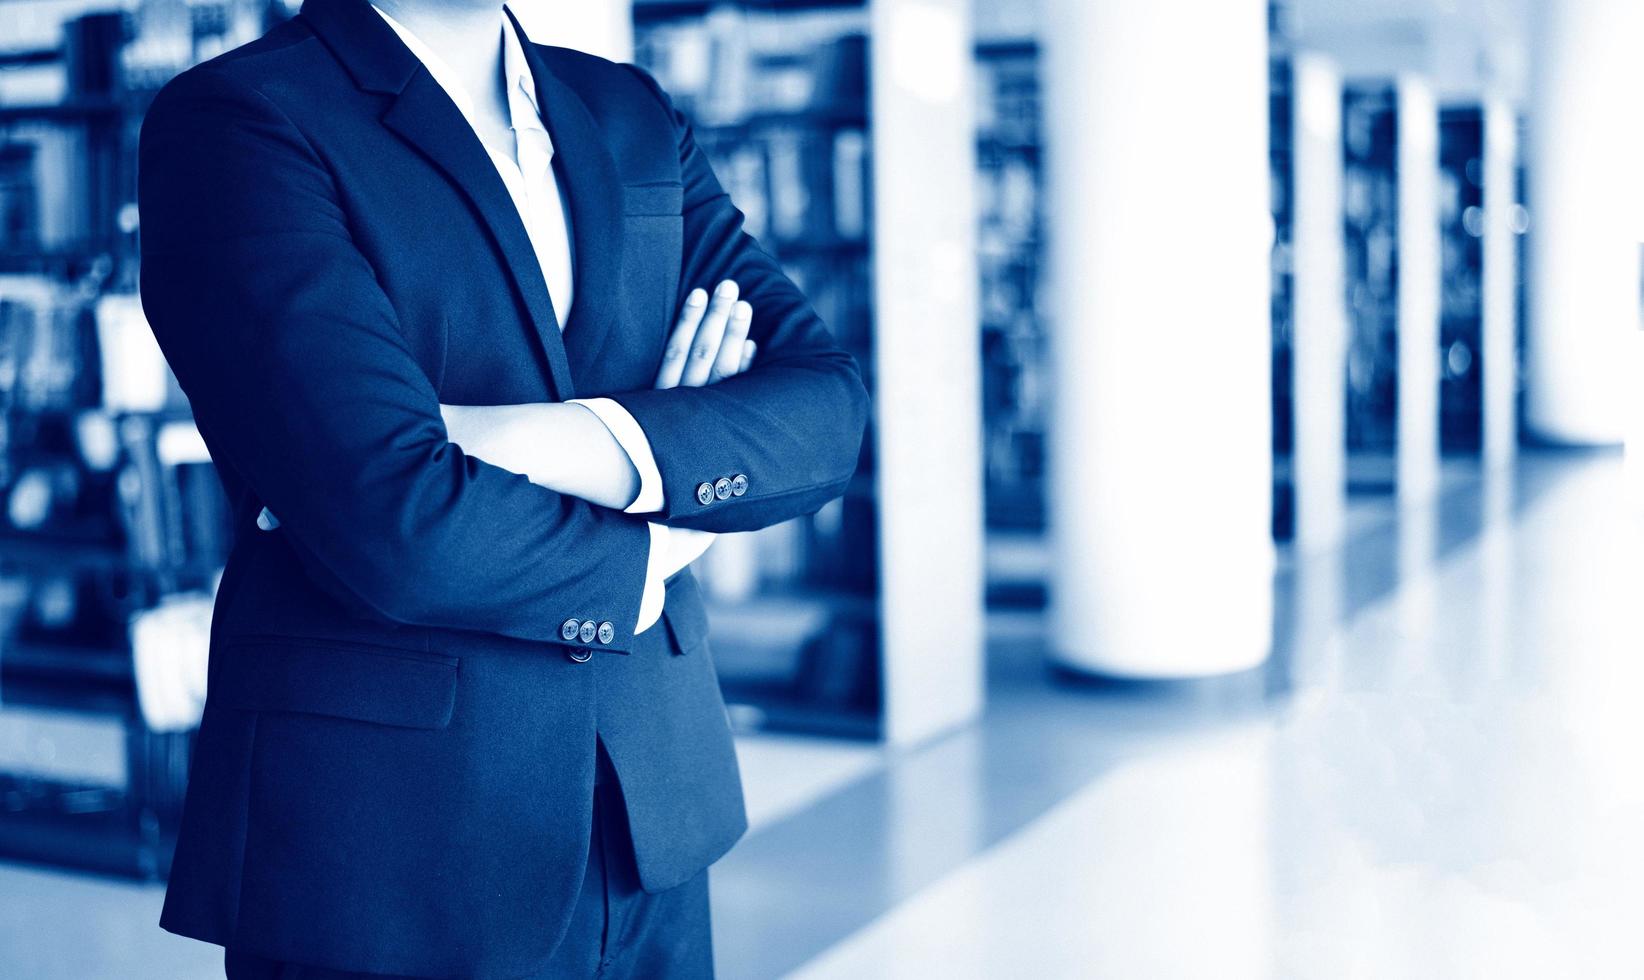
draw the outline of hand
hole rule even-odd
[[[731,279],[718,284],[711,299],[705,290],[698,288],[691,291],[668,342],[655,385],[657,389],[680,387],[699,387],[719,382],[748,370],[756,352],[756,343],[748,337],[753,312],[750,304],[739,300],[739,285]]]
[[[525,461],[541,462],[540,437],[550,423],[564,423],[553,430],[563,435],[554,441],[604,450],[606,430],[584,408],[562,404],[510,406],[440,406],[450,441],[462,446],[464,452],[527,475],[538,484],[610,507],[629,487],[625,480],[617,490],[606,492],[603,484],[585,487],[560,475],[531,472]],[[748,337],[752,316],[752,305],[740,300],[738,283],[728,279],[720,283],[711,298],[701,287],[691,291],[674,329],[655,383],[655,388],[700,387],[736,376],[751,367],[758,345]],[[277,517],[265,507],[256,520],[260,530],[273,531],[281,525]],[[591,450],[567,453],[585,464],[598,454]],[[631,465],[614,468],[631,475]],[[588,437],[572,438],[579,429]]]

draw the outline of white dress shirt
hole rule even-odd
[[[542,117],[536,85],[521,42],[504,15],[499,14],[503,68],[514,149],[512,156],[481,142],[514,202],[538,260],[561,330],[567,323],[574,299],[573,244],[564,188],[552,166],[554,147]],[[647,574],[635,633],[643,632],[655,624],[662,612],[665,579],[699,557],[713,541],[713,534],[672,528],[651,521]],[[639,477],[640,487],[634,502],[625,510],[631,514],[655,513],[663,507],[660,473],[646,435],[631,414],[613,399],[572,399],[598,416],[627,454]],[[373,7],[451,99],[479,138],[472,98],[442,59],[382,9]]]

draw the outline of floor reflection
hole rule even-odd
[[[1635,747],[1644,743],[1644,522],[1628,504],[1618,455],[1531,456],[1511,478],[1461,477],[1433,509],[1394,511],[1336,556],[1288,565],[1280,577],[1281,651],[1259,679],[1231,678],[1196,686],[1033,685],[1026,650],[1006,651],[993,711],[976,739],[1014,762],[1016,778],[951,784],[955,805],[1001,813],[1053,794],[1048,806],[806,964],[803,977],[1629,977],[1644,976],[1644,947],[1630,939],[1644,906],[1644,774]],[[903,827],[899,847],[921,846]]]
[[[1454,466],[1434,507],[1400,512],[1388,497],[1356,501],[1345,548],[1333,555],[1283,559],[1275,584],[1276,651],[1264,668],[1209,682],[1159,684],[1109,683],[1049,675],[1043,617],[1027,611],[991,617],[989,713],[981,724],[909,752],[781,738],[747,739],[742,746],[755,829],[712,873],[717,963],[721,980],[888,977],[999,978],[1626,978],[1644,977],[1644,945],[1633,938],[1644,913],[1644,710],[1644,512],[1628,497],[1619,454],[1536,454],[1497,480]],[[159,890],[44,870],[0,868],[0,974],[40,979],[218,977],[218,953],[155,929]]]

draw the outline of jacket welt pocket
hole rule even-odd
[[[443,729],[450,723],[455,703],[458,660],[424,652],[318,639],[243,638],[228,640],[221,652],[223,663],[212,674],[207,695],[214,704],[253,711],[311,714],[406,728]]]
[[[676,184],[649,184],[645,185],[625,185],[623,189],[624,214],[628,216],[677,216],[681,214],[683,201],[683,186]]]

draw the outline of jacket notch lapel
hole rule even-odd
[[[614,159],[585,100],[553,69],[539,47],[531,42],[513,20],[532,71],[569,206],[574,255],[574,301],[563,336],[572,375],[585,381],[597,377],[600,357],[620,311],[623,235],[623,189]]]
[[[509,273],[527,309],[537,344],[546,360],[556,395],[562,399],[574,397],[572,374],[538,260],[514,203],[480,141],[450,98],[428,72],[418,66],[383,117],[383,123],[439,167],[472,204],[500,250]]]

